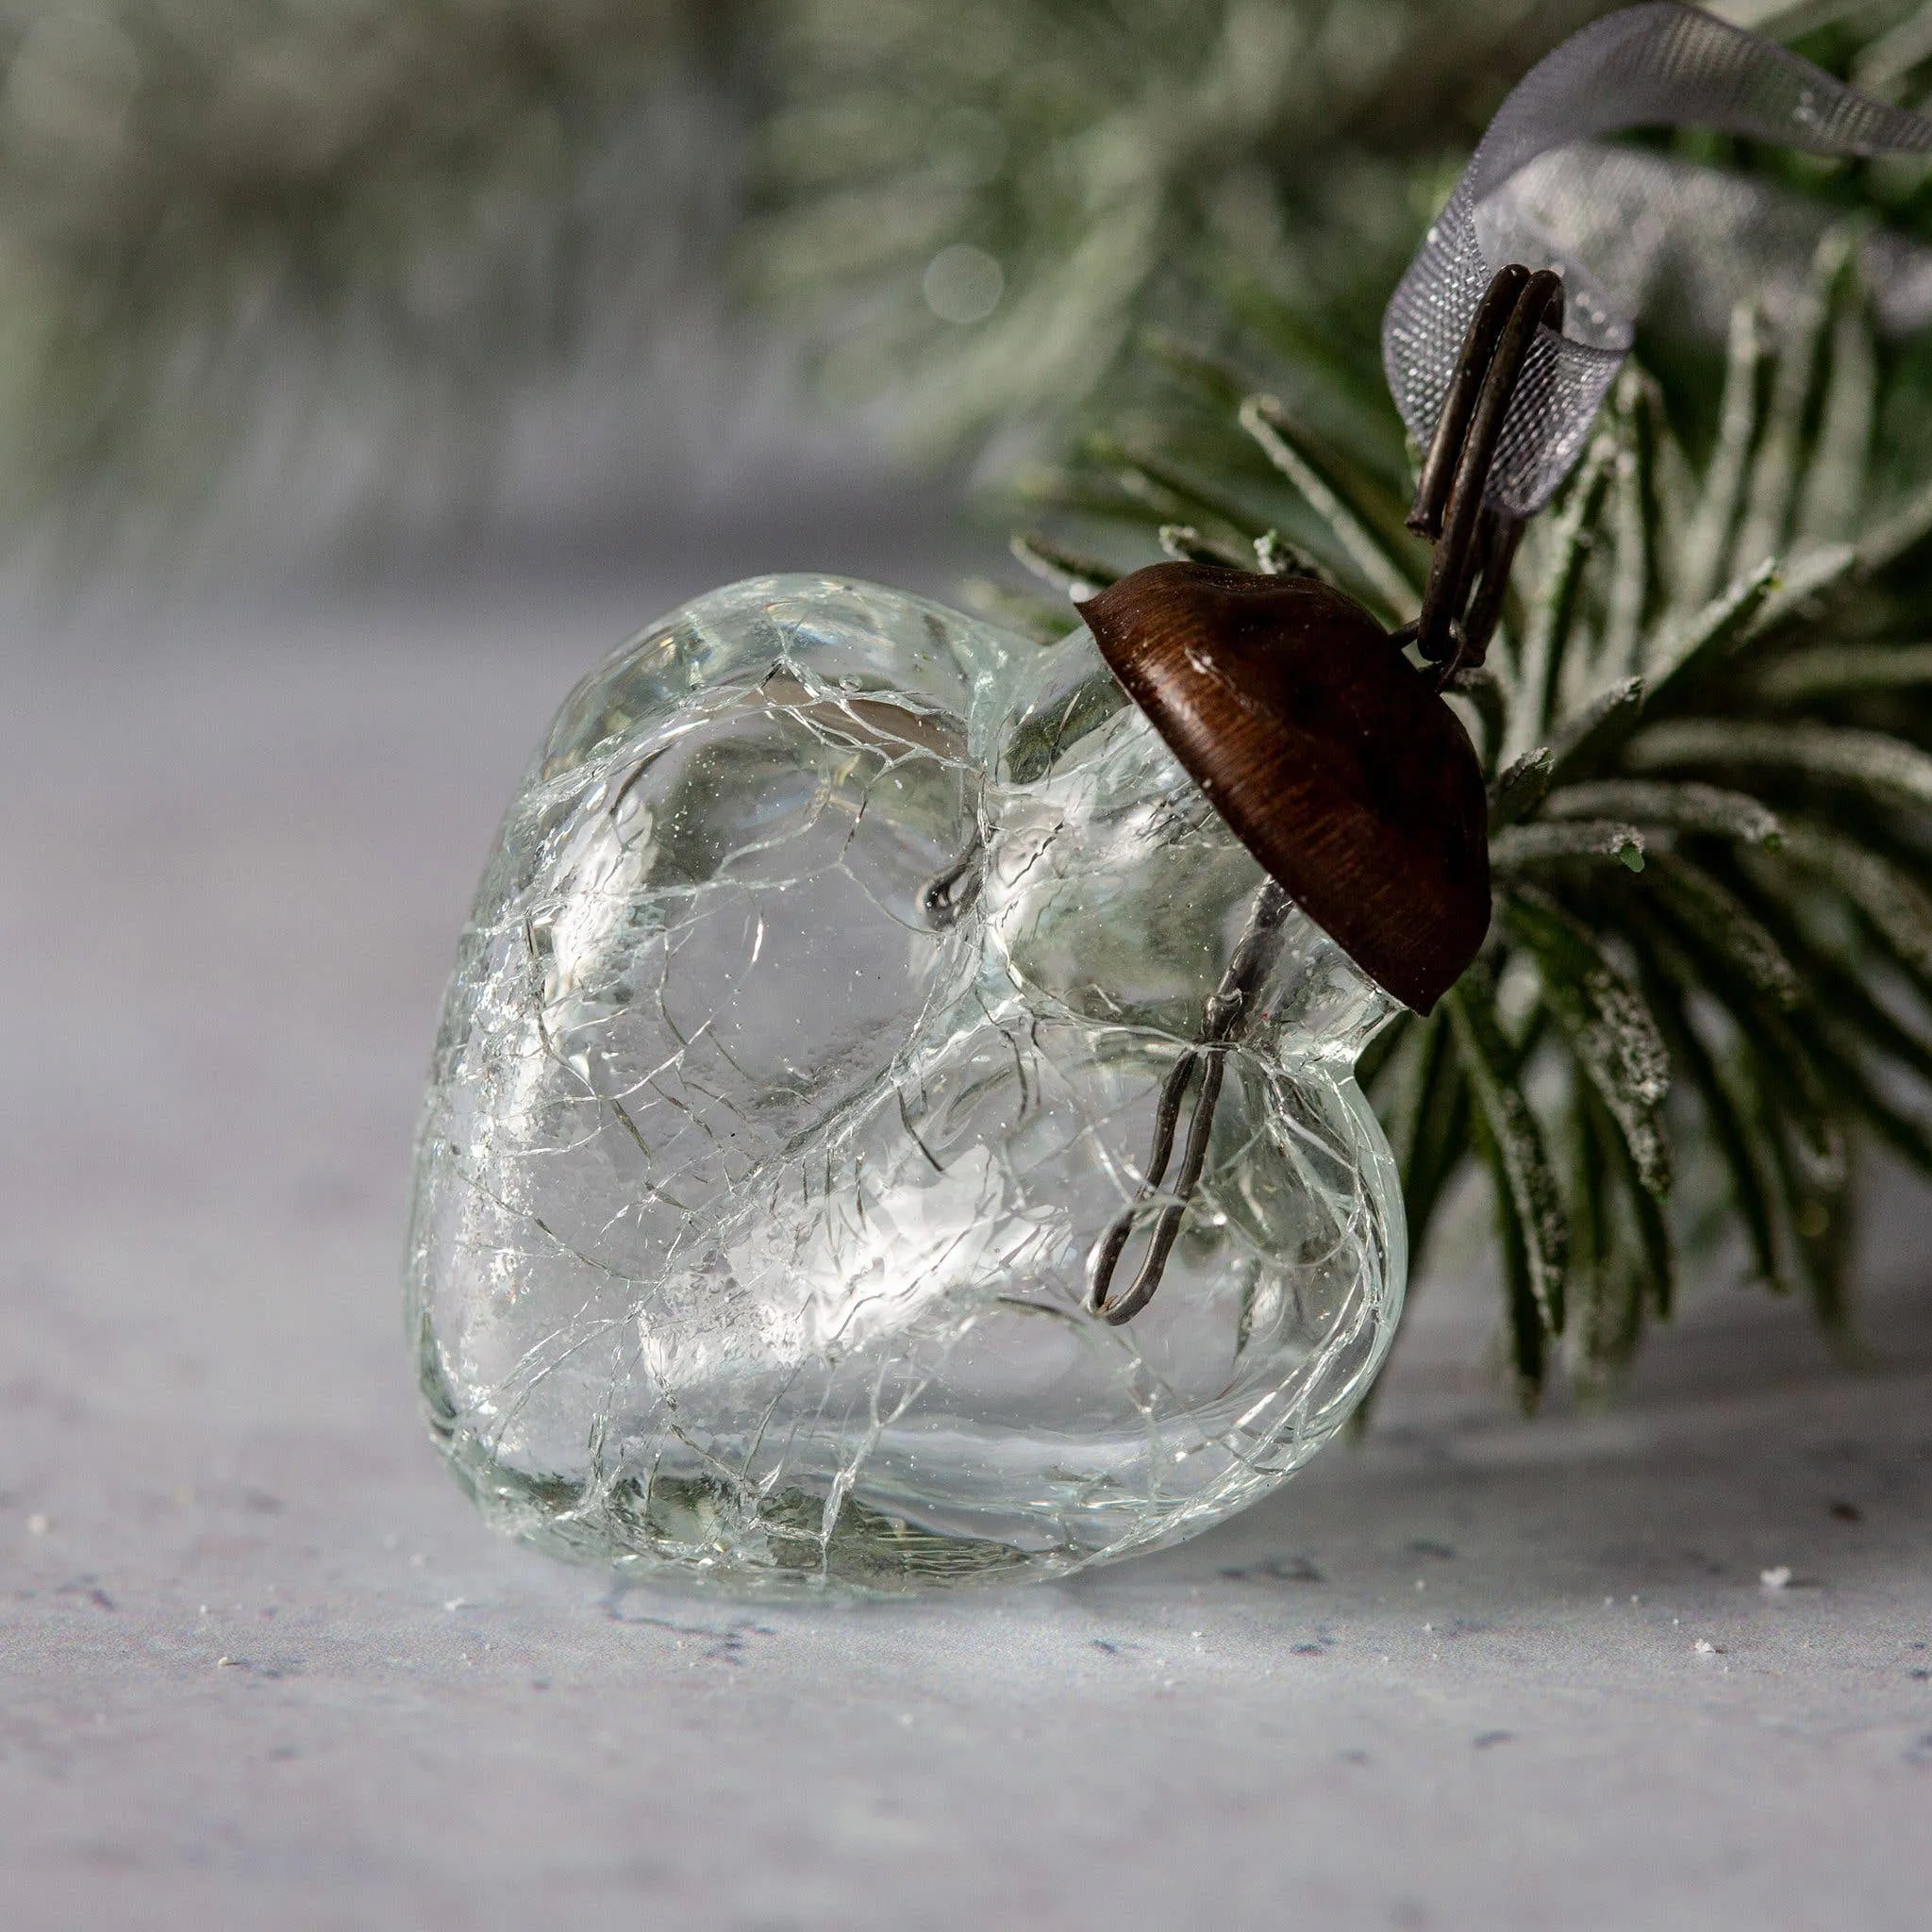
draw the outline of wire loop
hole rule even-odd
[[[1513,263],[1493,276],[1465,339],[1423,468],[1408,527],[1438,540],[1413,639],[1425,660],[1441,665],[1443,684],[1459,670],[1481,666],[1495,628],[1524,523],[1484,500],[1510,402],[1541,326],[1561,327],[1564,298],[1560,276],[1549,270],[1534,274]]]

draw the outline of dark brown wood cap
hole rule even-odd
[[[1459,721],[1369,611],[1341,591],[1313,578],[1270,576],[1197,564],[1167,563],[1140,570],[1077,607],[1112,671],[1243,843],[1299,905],[1380,985],[1412,1009],[1426,1014],[1470,965],[1485,938],[1491,911],[1486,792],[1476,754]]]

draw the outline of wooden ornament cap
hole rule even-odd
[[[1372,978],[1411,1009],[1427,1014],[1475,958],[1491,920],[1486,791],[1476,754],[1459,721],[1374,616],[1344,593],[1311,577],[1276,577],[1178,561],[1141,569],[1078,607],[1108,666],[1242,842],[1287,891]]]

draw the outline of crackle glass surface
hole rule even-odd
[[[1163,1080],[1198,1034],[1264,877],[1114,681],[1085,631],[1045,649],[925,601],[848,579],[756,579],[697,599],[617,653],[566,701],[508,813],[458,950],[421,1126],[408,1261],[409,1317],[430,1424],[459,1478],[496,1525],[552,1553],[754,1592],[893,1591],[1062,1573],[1191,1535],[1269,1491],[1333,1434],[1372,1380],[1398,1316],[1407,1257],[1389,1148],[1352,1077],[1357,1053],[1393,1008],[1320,929],[1291,907],[1277,957],[1232,1045],[1204,1168],[1155,1299],[1121,1326],[1087,1311],[1094,1253],[1141,1187]],[[1144,1253],[1158,1190],[1140,1210],[1121,1279]]]

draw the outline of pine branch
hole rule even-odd
[[[472,479],[491,470],[487,436],[533,380],[567,370],[591,341],[648,338],[687,299],[729,209],[729,158],[728,37],[745,8],[676,0],[106,0],[87,8],[0,0],[0,329],[8,344],[8,381],[0,387],[0,476],[16,517],[36,509],[113,525],[141,510],[192,518],[219,499],[272,424],[286,470],[347,416],[380,442],[378,473],[456,453]]]
[[[1409,1022],[1363,1075],[1389,1126],[1419,1243],[1460,1165],[1474,1159],[1490,1175],[1512,1353],[1526,1402],[1558,1356],[1585,1382],[1611,1378],[1675,1297],[1681,1235],[1668,1208],[1674,1142],[1694,1136],[1715,1158],[1752,1270],[1773,1287],[1804,1296],[1831,1333],[1847,1335],[1852,1151],[1876,1137],[1932,1173],[1932,652],[1931,492],[1879,485],[1932,460],[1932,425],[1915,408],[1905,370],[1879,362],[1840,227],[1829,231],[1795,323],[1774,332],[1747,307],[1734,317],[1722,402],[1702,448],[1679,434],[1700,401],[1665,365],[1631,364],[1558,503],[1528,533],[1489,668],[1456,688],[1489,769],[1497,917],[1482,959],[1430,1023]],[[1374,373],[1299,349],[1337,331],[1306,292],[1280,291],[1242,310],[1257,371],[1245,380],[1224,349],[1208,382],[1148,377],[1132,403],[1139,447],[1174,451],[1240,529],[1292,514],[1298,538],[1391,622],[1411,606],[1414,560],[1384,536],[1383,499],[1398,500],[1409,480],[1385,429],[1334,448],[1335,426],[1380,403]],[[1495,988],[1524,959],[1535,967],[1526,1025],[1503,1025]],[[1279,482],[1252,466],[1258,446]]]

